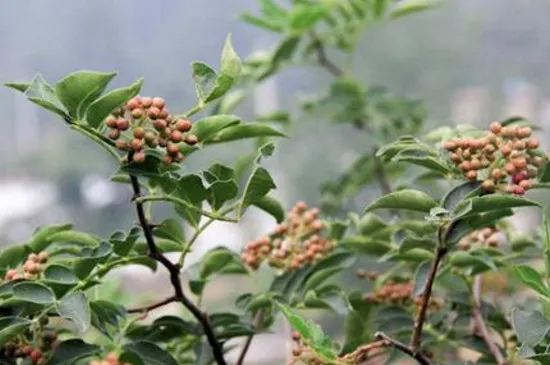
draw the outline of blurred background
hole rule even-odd
[[[550,125],[550,75],[547,66],[550,44],[549,2],[537,0],[446,0],[439,9],[385,23],[375,24],[367,28],[356,55],[355,73],[367,85],[382,84],[397,95],[423,99],[429,114],[427,129],[451,123],[487,124],[492,120],[520,114],[548,129]],[[258,6],[255,0],[201,0],[141,2],[131,0],[63,2],[51,0],[29,0],[22,2],[0,0],[0,81],[27,81],[39,71],[50,83],[77,69],[119,70],[113,86],[125,85],[142,76],[146,79],[142,95],[162,95],[176,111],[184,111],[196,102],[189,67],[192,60],[201,60],[218,67],[221,48],[227,33],[231,33],[235,48],[243,59],[254,51],[271,48],[277,37],[240,22],[237,16],[244,11],[255,12]],[[26,100],[22,94],[0,87],[0,245],[25,240],[37,225],[66,221],[73,221],[77,229],[86,230],[104,236],[115,229],[129,226],[135,219],[128,186],[108,182],[116,167],[103,151],[69,130],[60,120]],[[329,84],[330,76],[315,68],[291,67],[258,87],[254,97],[234,112],[248,120],[259,112],[286,109],[296,112],[290,131],[291,139],[277,142],[276,154],[266,162],[278,186],[276,195],[288,209],[298,199],[314,204],[320,199],[318,185],[345,169],[365,148],[364,138],[348,125],[330,125],[326,121],[300,116],[296,95],[305,92],[313,92]],[[223,245],[236,249],[276,225],[272,218],[250,212],[240,225],[219,224],[208,230],[190,260],[196,260],[208,247]],[[249,152],[253,143],[243,142],[193,155],[188,164],[189,170],[197,170],[216,161],[230,163],[236,156]],[[210,298],[205,305],[220,306],[239,294],[221,283],[208,289]],[[143,272],[145,278],[152,277],[147,271],[121,272],[124,285],[146,297],[143,285],[150,285],[146,278],[139,287],[127,279]],[[368,204],[368,194],[357,208]],[[538,135],[548,143],[547,133]]]

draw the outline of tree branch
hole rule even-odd
[[[424,365],[434,365],[429,358],[425,356],[422,352],[415,351],[408,346],[396,340],[381,332],[377,332],[375,335],[375,338],[386,341],[388,346],[392,347],[408,355],[416,360],[419,364]]]
[[[443,238],[442,240],[443,230],[441,226],[437,232],[438,241],[434,259],[429,272],[425,290],[422,295],[422,300],[420,310],[414,322],[414,330],[412,335],[410,347],[415,354],[419,352],[423,327],[426,317],[427,310],[432,291],[433,286],[437,272],[438,266],[445,255],[447,251],[444,245]]]
[[[509,362],[504,356],[501,352],[490,333],[486,325],[481,312],[480,288],[481,286],[481,277],[482,276],[478,275],[474,278],[474,282],[472,291],[473,295],[472,312],[472,316],[474,323],[475,329],[477,330],[493,356],[497,364],[498,365],[509,365]]]
[[[147,313],[152,310],[162,307],[170,303],[177,301],[177,298],[173,295],[161,301],[156,302],[149,305],[127,309],[126,311],[129,313]]]
[[[139,199],[142,195],[138,178],[130,173],[129,175],[134,195],[134,200],[139,223],[143,231],[149,251],[149,256],[159,262],[166,268],[170,275],[170,280],[174,290],[174,295],[175,299],[184,305],[201,325],[212,350],[215,361],[219,365],[227,365],[223,355],[222,344],[218,341],[208,315],[204,313],[184,294],[180,278],[181,265],[173,263],[161,252],[157,248],[150,224],[146,218],[143,203]],[[133,158],[133,152],[128,153],[128,162],[132,162]]]
[[[240,354],[237,361],[234,365],[242,365],[255,335],[255,333],[253,333],[248,336]],[[263,319],[263,310],[258,310],[255,315],[253,321],[253,325],[256,330],[260,325]]]

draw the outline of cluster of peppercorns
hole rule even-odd
[[[7,270],[5,276],[5,280],[14,280],[23,278],[29,280],[35,279],[43,269],[43,265],[48,261],[49,257],[47,252],[43,251],[37,254],[32,253],[28,256],[22,268],[23,272],[22,273],[17,269],[13,269]]]
[[[361,279],[367,278],[372,281],[376,280],[376,279],[378,276],[378,272],[377,272],[373,270],[368,271],[364,269],[357,269],[355,273],[356,276]]]
[[[540,144],[538,139],[532,136],[532,129],[527,126],[503,126],[498,122],[494,122],[490,125],[490,129],[485,136],[478,138],[454,138],[443,143],[444,148],[450,152],[450,158],[461,170],[466,178],[470,180],[482,180],[482,188],[487,192],[502,191],[518,195],[522,195],[531,188],[533,183],[531,179],[537,176],[538,168],[543,164],[543,159],[539,154],[538,149]]]
[[[315,353],[311,349],[308,345],[303,342],[302,337],[299,332],[293,330],[291,337],[294,343],[292,350],[292,357],[287,364],[290,365],[300,362],[308,365],[322,365],[323,361],[317,357]]]
[[[419,308],[423,300],[423,296],[412,297],[414,285],[412,281],[398,282],[392,280],[388,280],[377,290],[373,293],[363,295],[365,300],[369,302],[391,305],[400,305],[404,306],[415,305],[415,307]],[[434,310],[440,310],[443,306],[443,301],[441,298],[431,297],[428,304],[428,308]]]
[[[125,362],[120,362],[116,353],[112,352],[109,352],[104,359],[98,360],[93,360],[88,363],[90,365],[130,365],[129,363]]]
[[[498,247],[500,244],[500,240],[497,234],[501,231],[495,226],[491,226],[479,230],[475,230],[465,237],[464,237],[457,243],[457,247],[462,250],[468,250],[474,245],[485,245],[491,247]]]
[[[33,346],[23,338],[17,338],[6,342],[2,348],[2,351],[4,358],[28,358],[32,363],[40,365],[46,363],[48,353],[55,349],[58,345],[57,334],[52,331],[44,331],[41,335],[37,337],[35,346]]]
[[[290,211],[285,222],[277,226],[273,232],[267,235],[248,243],[241,254],[242,260],[253,269],[257,269],[263,261],[267,260],[270,266],[285,270],[294,270],[306,264],[319,261],[328,255],[334,248],[334,242],[320,235],[320,231],[324,228],[324,224],[319,218],[319,208],[308,208],[305,202],[298,202]]]
[[[109,138],[115,140],[116,147],[125,151],[133,151],[132,160],[137,163],[142,163],[146,160],[145,148],[164,149],[163,161],[167,164],[181,162],[185,157],[180,151],[180,143],[185,143],[189,145],[195,145],[198,141],[197,136],[188,132],[192,129],[192,124],[190,120],[174,118],[167,110],[165,100],[160,97],[148,97],[136,96],[127,102],[124,107],[119,108],[106,118],[104,122],[109,129],[107,133]]]

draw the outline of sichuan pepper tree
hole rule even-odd
[[[137,224],[103,238],[76,230],[68,223],[38,227],[28,240],[0,251],[0,347],[0,362],[7,364],[229,364],[227,340],[246,337],[234,364],[245,364],[254,335],[269,330],[278,312],[284,315],[295,330],[289,340],[295,343],[288,363],[325,364],[395,363],[402,357],[421,364],[464,364],[459,350],[469,349],[477,353],[477,364],[512,364],[525,357],[544,364],[547,360],[549,317],[548,271],[540,273],[529,262],[549,253],[548,222],[540,235],[520,235],[507,221],[515,209],[538,208],[540,204],[523,196],[534,188],[547,188],[550,174],[531,123],[519,117],[491,123],[480,130],[470,126],[442,127],[420,139],[410,136],[422,128],[426,113],[419,102],[398,97],[379,87],[361,85],[349,70],[331,59],[332,51],[352,59],[363,27],[430,7],[428,1],[353,0],[337,2],[295,1],[285,8],[270,0],[262,0],[261,15],[245,14],[242,19],[283,36],[276,50],[252,56],[241,62],[228,40],[223,50],[219,71],[200,61],[191,66],[198,102],[180,116],[162,97],[139,95],[143,80],[105,92],[115,74],[84,70],[70,74],[52,85],[39,75],[29,83],[8,83],[32,102],[57,114],[69,127],[103,147],[120,167],[111,180],[125,184],[132,192]],[[287,212],[269,193],[276,185],[261,162],[275,151],[269,138],[285,136],[274,124],[290,120],[286,111],[257,116],[255,122],[246,122],[231,113],[254,86],[290,65],[303,62],[327,70],[334,78],[326,93],[303,103],[305,111],[329,121],[342,122],[365,134],[366,146],[363,155],[342,175],[323,185],[322,210],[299,201]],[[131,264],[167,271],[173,294],[148,305],[125,308],[113,300],[96,300],[92,293],[112,269]],[[244,245],[240,253],[219,246],[207,252],[201,260],[182,273],[182,267],[201,233],[215,220],[237,222],[251,205],[270,213],[277,221],[272,230]],[[206,313],[199,303],[206,285],[220,274],[255,276],[261,270],[274,272],[273,280],[260,291],[241,293],[236,302],[237,311]],[[536,290],[539,309],[530,304],[512,311],[483,297],[482,283],[486,272],[513,273],[524,285]],[[181,169],[187,158],[209,146],[254,137],[257,150],[228,166],[215,163],[194,174]],[[308,308],[337,313],[344,323],[343,338],[332,338],[306,316]],[[358,287],[343,285],[334,278],[353,268],[360,256],[367,256],[385,264],[383,271],[360,266],[354,274],[373,283]],[[347,201],[375,181],[383,193],[359,211],[346,211]],[[190,316],[167,315],[148,322],[149,313],[170,303],[180,303]],[[152,204],[167,202],[176,209],[173,218],[158,222],[151,213]],[[194,232],[184,235],[183,224]],[[396,183],[399,176],[413,178]],[[180,254],[175,260],[166,255]]]

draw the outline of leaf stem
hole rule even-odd
[[[137,203],[143,204],[141,203],[152,201],[163,201],[170,202],[181,205],[188,209],[215,220],[230,222],[238,222],[238,219],[215,214],[211,212],[205,211],[182,199],[180,199],[170,195],[150,195],[146,196],[135,197],[136,204]]]
[[[418,361],[422,365],[433,365],[430,359],[425,356],[422,352],[415,352],[413,349],[397,340],[392,338],[385,334],[381,332],[376,332],[375,336],[378,340],[382,340],[386,341],[386,345],[394,348],[408,355]]]
[[[151,304],[144,306],[132,308],[125,310],[129,313],[141,313],[145,315],[147,315],[149,311],[162,307],[166,305],[174,302],[178,300],[177,299],[175,295],[173,295],[169,297]]]
[[[477,275],[474,279],[474,282],[472,288],[472,317],[474,322],[475,330],[477,330],[493,356],[497,365],[509,365],[509,361],[504,357],[491,335],[486,325],[481,312],[481,302],[480,298],[481,294],[481,276]]]
[[[146,240],[149,252],[149,256],[163,265],[170,274],[170,281],[173,287],[175,298],[184,305],[201,325],[212,350],[213,355],[215,362],[219,365],[227,365],[223,355],[222,343],[219,342],[213,328],[208,315],[200,310],[184,293],[180,278],[181,266],[173,263],[160,251],[156,245],[151,226],[146,218],[143,205],[143,201],[140,201],[141,195],[141,187],[137,175],[129,174],[134,195],[134,201],[139,222]],[[133,158],[133,154],[131,151],[128,156],[128,161],[131,162]]]
[[[247,354],[249,350],[251,344],[255,335],[255,333],[251,333],[247,338],[236,363],[234,364],[237,365],[242,365]],[[253,323],[254,328],[257,329],[260,325],[263,319],[264,314],[263,310],[258,310],[255,314],[254,316]]]

